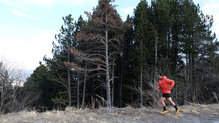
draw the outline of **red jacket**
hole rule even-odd
[[[174,86],[175,82],[172,80],[166,78],[168,77],[164,76],[163,77],[163,78],[159,80],[159,85],[158,89],[161,89],[162,91],[162,93],[166,93],[171,94],[171,91],[170,91]]]

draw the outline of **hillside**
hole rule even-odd
[[[68,108],[64,111],[52,111],[41,113],[37,113],[34,111],[29,112],[25,111],[17,113],[11,113],[0,116],[0,123],[82,123],[80,122],[87,123],[116,123],[114,122],[121,123],[176,123],[219,123],[219,104],[203,105],[193,104],[188,106],[181,106],[181,112],[177,115],[176,115],[173,108],[168,106],[169,112],[165,115],[160,115],[160,109],[156,108],[139,108],[135,109],[130,107],[122,108],[114,108],[110,111],[106,111],[104,108],[100,109],[92,110],[90,109],[80,110],[73,108]]]

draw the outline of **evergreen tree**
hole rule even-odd
[[[111,79],[110,75],[111,69],[111,65],[113,58],[113,57],[118,51],[118,45],[120,41],[122,38],[122,22],[120,16],[111,4],[112,0],[100,0],[97,7],[93,11],[92,15],[89,15],[89,19],[88,23],[89,26],[84,27],[84,30],[82,30],[82,33],[79,33],[78,38],[80,40],[85,40],[90,42],[91,44],[89,48],[91,48],[92,50],[93,51],[89,53],[91,54],[95,54],[105,62],[101,63],[100,67],[104,69],[105,74],[105,78],[104,87],[106,90],[106,95],[107,99],[106,103],[108,108],[112,107],[111,106],[111,97],[110,92],[111,94],[111,88],[110,83],[112,79]]]
[[[157,32],[157,46],[158,52],[157,50],[158,57],[157,55],[158,59],[157,64],[159,69],[166,73],[169,73],[169,69],[166,63],[168,63],[170,60],[169,54],[170,50],[169,45],[170,47],[170,29],[172,25],[171,22],[172,17],[170,17],[170,12],[171,14],[170,7],[170,2],[173,0],[153,0],[151,4],[153,16],[152,22],[155,29],[156,34]]]
[[[152,37],[151,32],[151,25],[150,25],[148,16],[149,12],[149,8],[146,1],[144,0],[142,0],[135,9],[133,23],[134,21],[134,26],[135,44],[135,51],[136,55],[134,56],[137,56],[135,60],[136,65],[135,68],[138,72],[137,76],[140,86],[139,85],[140,99],[140,107],[144,106],[143,105],[143,80],[148,80],[151,78],[146,78],[146,76],[144,76],[150,73],[149,72],[150,59],[152,54],[151,55],[151,51],[153,51],[153,44],[151,40]],[[144,75],[142,74],[146,74]]]
[[[76,28],[78,31],[78,29],[75,22],[72,22],[75,20],[71,17],[71,13],[69,16],[63,17],[64,25],[61,26],[60,33],[55,36],[57,43],[53,42],[53,50],[52,48],[53,57],[52,59],[46,58],[44,58],[45,61],[51,75],[52,79],[55,83],[59,83],[65,86],[68,96],[68,106],[71,106],[72,101],[71,97],[72,97],[71,91],[72,93],[71,84],[72,86],[71,73],[70,68],[69,68],[63,64],[67,61],[69,62],[73,59],[69,53],[68,50],[70,47],[78,45],[77,41],[75,37],[76,33]],[[62,98],[61,94],[62,95],[66,93],[66,92],[60,92],[61,96],[60,98]],[[78,18],[82,20],[84,19],[80,18]]]
[[[51,81],[49,73],[45,65],[39,64],[41,65],[34,70],[34,71],[27,80],[24,85],[24,92],[28,100],[26,103],[29,104],[24,106],[26,107],[35,108],[35,109],[39,110],[43,110],[45,111],[47,109],[51,110],[53,108],[54,104],[52,100],[54,98],[57,96],[57,90],[56,92],[57,85],[56,87],[52,81]],[[30,103],[27,103],[28,102]]]
[[[133,23],[133,19],[128,15],[126,20],[124,23],[124,37],[122,41],[120,46],[121,48],[121,52],[119,57],[115,62],[115,75],[119,76],[118,77],[118,79],[115,79],[115,83],[114,86],[115,90],[115,94],[117,94],[119,98],[115,98],[115,104],[119,106],[119,107],[123,107],[125,103],[127,104],[131,104],[133,100],[132,97],[134,97],[132,93],[134,93],[133,90],[132,85],[133,87],[133,80],[135,80],[134,74],[133,71],[134,68],[133,65],[135,62],[133,56],[132,58],[132,53],[134,53],[134,34]],[[131,90],[131,94],[130,92]]]
[[[217,96],[218,89],[208,83],[217,83],[218,67],[218,40],[215,39],[216,35],[212,33],[213,17],[203,14],[198,5],[195,5],[192,0],[152,0],[150,7],[145,0],[141,0],[134,11],[134,16],[129,18],[123,23],[115,8],[112,4],[113,0],[100,0],[97,6],[92,13],[85,12],[88,16],[88,21],[84,21],[81,15],[76,23],[70,15],[63,17],[64,23],[56,37],[57,42],[53,43],[53,58],[44,58],[46,65],[40,65],[28,79],[24,86],[23,92],[26,100],[30,100],[28,105],[26,105],[28,101],[24,101],[23,106],[35,107],[41,109],[38,107],[45,107],[50,110],[52,107],[63,108],[72,103],[77,104],[77,109],[81,105],[83,109],[86,104],[95,107],[95,102],[101,100],[110,108],[113,105],[122,107],[128,104],[140,106],[147,105],[154,105],[159,97],[158,93],[151,88],[156,88],[157,80],[157,74],[161,71],[170,78],[175,80],[176,84],[172,94],[180,105],[189,102],[215,102],[208,97]],[[213,88],[210,92],[205,88]],[[207,96],[201,96],[204,92]]]

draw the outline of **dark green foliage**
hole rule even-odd
[[[81,29],[83,29],[81,33],[78,33],[77,39],[81,41],[82,42],[84,42],[89,49],[83,49],[83,52],[91,55],[91,56],[99,58],[99,62],[97,64],[98,71],[95,73],[101,72],[100,75],[96,76],[97,77],[93,79],[97,79],[100,83],[100,86],[106,90],[106,94],[100,96],[106,96],[106,100],[107,107],[111,107],[111,97],[110,92],[111,89],[110,84],[113,77],[111,76],[112,68],[112,63],[114,59],[118,56],[120,50],[119,46],[121,41],[123,37],[123,24],[119,15],[114,7],[111,3],[114,1],[110,0],[100,0],[98,5],[97,6],[94,10],[92,14],[88,14],[89,17],[88,24]]]
[[[112,80],[114,80],[114,106],[118,106],[122,107],[127,105],[138,106],[141,99],[143,105],[154,105],[157,92],[153,91],[157,81],[156,76],[157,72],[162,72],[169,78],[175,80],[176,84],[172,94],[178,104],[184,104],[188,102],[205,103],[216,102],[211,98],[214,91],[218,95],[218,88],[215,87],[218,81],[218,58],[219,44],[215,34],[212,33],[213,17],[208,15],[204,15],[198,5],[195,5],[192,0],[152,0],[150,6],[145,0],[141,0],[134,11],[134,17],[128,16],[124,24],[112,3],[112,0],[99,0],[99,3],[92,13],[87,13],[89,18],[87,22],[80,16],[77,22],[73,22],[71,15],[64,17],[64,24],[61,28],[60,32],[56,37],[57,42],[53,44],[53,58],[44,58],[46,65],[40,65],[28,79],[25,84],[23,93],[27,93],[34,95],[31,102],[28,106],[37,107],[45,106],[47,109],[65,107],[69,104],[68,84],[70,79],[72,97],[71,101],[75,107],[77,100],[81,105],[83,86],[76,87],[78,81],[80,84],[85,82],[84,78],[86,73],[86,84],[85,105],[90,106],[95,102],[94,108],[101,105],[110,107],[109,101],[110,91],[113,87]],[[64,64],[64,62],[73,63],[79,67],[81,71],[72,72],[69,67]],[[68,50],[73,47],[76,49],[79,59],[74,55],[70,55]],[[75,96],[80,91],[79,99]],[[93,72],[92,69],[98,69]],[[103,96],[105,101],[101,100]],[[106,51],[106,43],[108,47]],[[84,72],[86,68],[88,72]],[[78,92],[75,91],[79,88]]]
[[[30,102],[26,106],[31,108],[32,107],[33,107],[38,110],[47,109],[51,110],[53,107],[52,97],[53,98],[55,98],[57,95],[57,87],[51,80],[51,75],[50,77],[49,72],[47,69],[44,65],[40,64],[40,66],[35,69],[33,73],[27,80],[28,81],[24,84],[24,88],[25,94],[26,94],[30,96],[29,99]]]
[[[134,84],[135,82],[136,86],[135,88],[138,89],[139,92],[142,97],[140,95],[141,103],[141,107],[143,104],[143,100],[142,90],[148,89],[148,84],[150,80],[147,78],[144,77],[151,74],[150,73],[149,71],[152,64],[152,60],[154,59],[151,59],[154,53],[153,51],[154,44],[152,32],[152,24],[150,24],[149,19],[149,15],[150,11],[149,6],[148,6],[146,1],[144,0],[142,0],[137,6],[134,12],[133,22],[134,30],[134,42],[135,40],[133,47],[134,45],[134,51],[132,51],[135,63],[133,70],[134,70],[136,74]]]

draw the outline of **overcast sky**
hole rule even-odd
[[[60,28],[63,23],[62,18],[64,16],[71,14],[76,21],[81,14],[85,18],[84,11],[90,11],[94,6],[95,8],[99,0],[0,0],[0,57],[0,61],[6,62],[6,63],[23,69],[32,71],[38,66],[44,55],[51,56],[52,44],[55,34],[59,33]],[[195,4],[200,4],[201,10],[203,10],[204,14],[214,15],[214,22],[213,31],[219,36],[219,0],[194,0]],[[124,21],[127,15],[128,14],[133,15],[133,9],[136,7],[140,0],[117,0],[112,4],[117,5],[116,9],[121,16]]]

